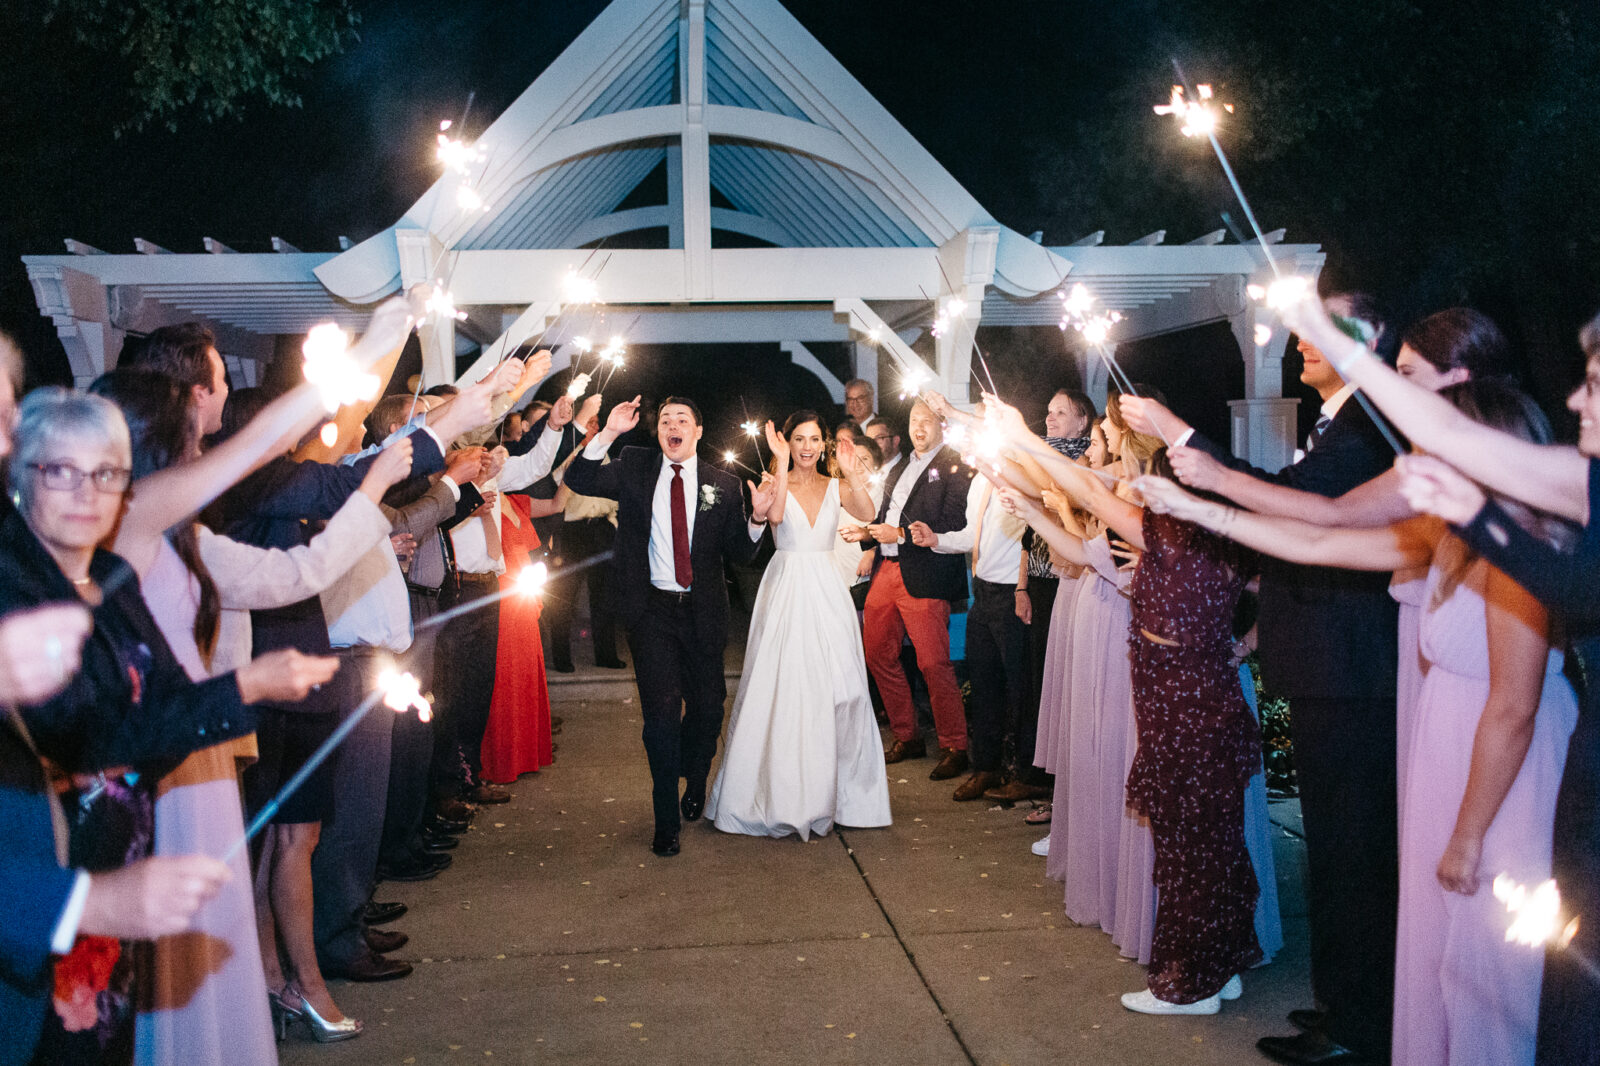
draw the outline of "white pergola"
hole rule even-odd
[[[616,0],[477,139],[482,159],[464,174],[446,173],[390,228],[336,253],[305,253],[274,237],[274,253],[240,254],[207,237],[205,253],[177,254],[139,238],[135,254],[111,255],[69,239],[67,255],[24,256],[40,310],[54,320],[80,384],[112,364],[126,334],[195,318],[215,328],[236,379],[251,384],[281,336],[329,319],[359,331],[377,302],[409,285],[444,280],[466,320],[432,322],[421,333],[426,381],[452,381],[458,353],[482,352],[462,378],[474,381],[508,351],[541,337],[567,338],[576,314],[562,321],[564,281],[572,271],[594,279],[611,323],[628,323],[628,343],[776,342],[841,400],[843,384],[806,346],[825,341],[851,344],[853,373],[876,383],[881,355],[900,367],[919,366],[948,394],[966,396],[977,326],[1055,325],[1061,314],[1055,293],[1066,280],[1087,284],[1102,305],[1124,315],[1114,337],[1119,343],[1226,319],[1244,352],[1246,397],[1233,403],[1234,449],[1264,466],[1281,466],[1293,449],[1294,401],[1281,399],[1281,361],[1288,332],[1244,293],[1271,276],[1259,247],[1224,243],[1222,230],[1181,245],[1166,245],[1163,230],[1125,246],[1103,246],[1101,232],[1067,246],[1048,247],[999,223],[775,0]],[[1315,276],[1324,261],[1318,245],[1276,245],[1278,262]],[[666,175],[666,203],[621,207],[661,167]],[[966,309],[928,344],[935,307],[955,297]],[[664,230],[666,248],[618,247],[639,230]],[[1097,359],[1079,364],[1090,390],[1104,394],[1105,369]],[[481,196],[487,208],[467,210],[457,200],[462,185]],[[553,373],[571,365],[571,342],[558,345]],[[718,233],[738,234],[737,247],[724,247]]]

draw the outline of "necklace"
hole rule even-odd
[[[75,587],[82,588],[86,587],[92,584],[93,580],[92,576],[86,576],[81,578],[71,578],[70,581]]]

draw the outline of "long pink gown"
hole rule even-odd
[[[1434,607],[1443,574],[1438,564],[1430,571],[1420,627],[1420,647],[1428,665],[1416,710],[1407,779],[1410,794],[1401,828],[1400,895],[1395,992],[1393,1060],[1411,1066],[1434,1064],[1511,1066],[1533,1063],[1544,953],[1504,940],[1508,915],[1490,888],[1494,878],[1503,872],[1525,885],[1538,885],[1550,876],[1554,809],[1568,742],[1578,714],[1575,695],[1562,674],[1562,653],[1550,650],[1533,738],[1520,770],[1485,837],[1479,869],[1480,887],[1471,898],[1443,890],[1435,870],[1448,844],[1466,788],[1476,730],[1490,690],[1484,590],[1490,564],[1475,560],[1450,596]],[[1458,557],[1460,542],[1447,537],[1436,554]]]
[[[1035,745],[1035,765],[1054,775],[1064,772],[1059,764],[1066,749],[1064,734],[1071,697],[1070,677],[1072,624],[1079,592],[1084,586],[1084,579],[1080,574],[1060,577],[1057,596],[1051,612]]]

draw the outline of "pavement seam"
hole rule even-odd
[[[849,845],[844,829],[835,825],[836,837],[857,870],[874,903],[878,908],[893,936],[942,1019],[971,1066],[979,1066],[978,1061],[949,1013],[932,987],[917,960],[914,952],[906,942],[899,929],[874,887],[870,877]]]

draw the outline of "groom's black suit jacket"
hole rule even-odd
[[[568,469],[564,482],[575,492],[619,501],[614,559],[618,618],[632,629],[644,614],[651,587],[649,541],[654,494],[665,457],[657,448],[628,447],[610,464],[578,454]],[[697,638],[718,651],[726,645],[729,622],[729,605],[724,577],[724,561],[742,564],[752,559],[758,543],[750,538],[739,479],[701,460],[697,465],[700,498],[685,501],[691,526],[691,561],[694,579],[689,594]],[[706,506],[706,487],[714,487],[716,500]]]
[[[943,445],[912,487],[901,512],[898,525],[905,528],[918,521],[925,522],[935,534],[962,530],[966,524],[967,497],[974,471],[962,461],[958,453]],[[965,554],[943,554],[915,545],[909,537],[899,543],[897,559],[907,592],[914,597],[965,603],[968,598],[967,563]],[[883,499],[875,522],[884,524],[897,484],[910,465],[910,456],[894,466],[884,487]],[[880,551],[874,561],[874,575],[883,558]]]
[[[1396,682],[1397,644],[1397,605],[1387,592],[1390,573],[1296,565],[1263,555],[1259,599],[1259,651],[1264,687],[1285,698],[1392,698]],[[1389,469],[1395,455],[1365,408],[1351,395],[1302,459],[1273,474],[1239,459],[1197,432],[1186,442],[1232,468],[1273,483],[1335,498]]]

